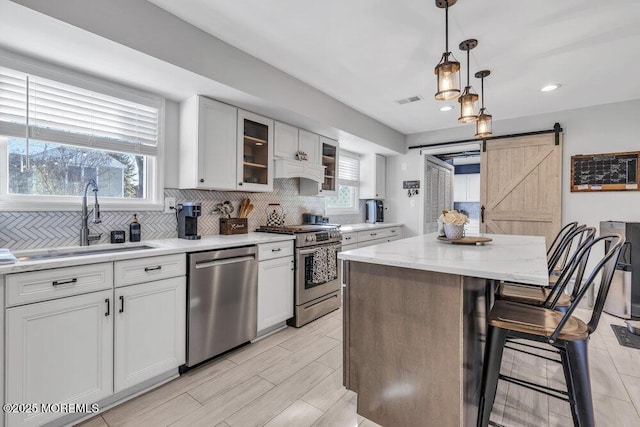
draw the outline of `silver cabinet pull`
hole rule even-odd
[[[162,266],[158,265],[159,266],[151,267],[145,267],[144,271],[147,272],[159,270],[161,270]]]

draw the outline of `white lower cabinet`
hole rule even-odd
[[[112,394],[113,390],[113,318],[114,312],[113,289],[6,309],[6,403],[65,403],[92,404]],[[32,414],[6,414],[6,425],[38,426],[61,416],[55,412]]]
[[[294,295],[294,259],[292,255],[279,258],[266,260],[259,262],[258,284],[258,301],[257,326],[258,334],[266,329],[286,320],[293,317]]]
[[[119,392],[182,365],[185,359],[186,279],[182,276],[178,277],[119,288],[115,290],[115,330],[114,393]]]

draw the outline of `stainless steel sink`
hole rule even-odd
[[[155,247],[144,245],[132,246],[107,248],[83,249],[79,249],[63,250],[43,253],[39,253],[20,255],[17,256],[18,261],[22,262],[29,261],[52,259],[70,257],[77,257],[91,255],[116,253],[152,249]]]

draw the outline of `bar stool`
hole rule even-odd
[[[567,233],[564,239],[565,248],[564,252],[568,253],[573,249],[567,262],[563,263],[563,268],[558,276],[550,276],[549,286],[540,286],[510,282],[503,282],[496,288],[496,299],[522,303],[566,311],[579,292],[584,274],[588,256],[578,257],[582,248],[594,239],[596,231],[594,227],[583,227],[578,227]],[[573,282],[573,288],[570,296],[558,290],[561,288],[565,289]],[[552,300],[556,303],[551,307]]]
[[[563,249],[563,245],[566,236],[577,228],[578,228],[578,222],[571,222],[562,227],[554,239],[547,251],[547,258],[548,264],[552,267],[559,261],[561,253]]]
[[[579,252],[578,257],[589,257],[595,252],[591,250],[596,244],[605,243],[605,254],[597,263],[582,286],[573,302],[564,314],[548,308],[528,305],[507,301],[496,301],[489,315],[477,426],[484,427],[488,425],[495,398],[498,381],[500,379],[564,400],[570,403],[574,425],[581,427],[595,425],[588,362],[588,340],[591,333],[596,330],[624,239],[618,235],[598,237],[585,245]],[[560,354],[568,391],[557,390],[553,388],[499,374],[504,348],[507,338],[517,338],[522,340],[546,343],[554,347]],[[598,293],[593,311],[589,322],[585,323],[572,315],[581,300],[599,276],[600,281]]]

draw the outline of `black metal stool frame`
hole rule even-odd
[[[609,240],[611,244],[607,252],[594,268],[577,295],[575,299],[550,336],[535,335],[488,325],[479,409],[477,425],[481,427],[487,427],[495,398],[498,380],[502,379],[569,402],[575,427],[588,427],[595,426],[588,361],[588,335],[586,340],[564,340],[558,338],[563,328],[600,272],[600,287],[590,321],[587,326],[589,336],[597,327],[622,245],[625,241],[619,235],[598,237],[581,249],[579,256],[588,258],[593,246],[603,240]],[[504,347],[508,337],[518,338],[550,344],[558,350],[560,354],[567,388],[567,392],[499,374]]]

